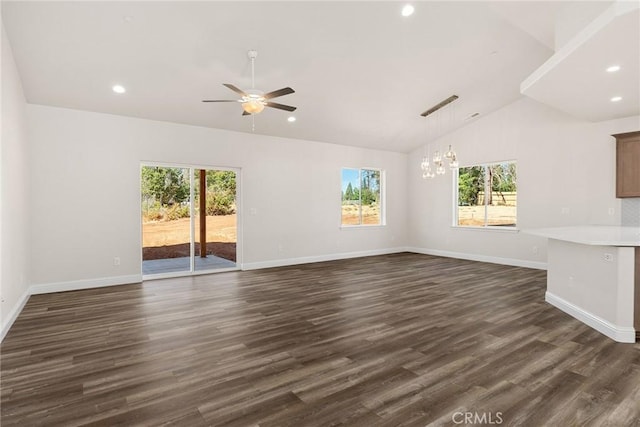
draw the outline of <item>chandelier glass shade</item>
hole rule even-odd
[[[437,175],[443,175],[446,173],[445,164],[448,160],[450,170],[455,170],[459,167],[459,163],[457,159],[457,155],[450,144],[447,151],[443,156],[437,149],[431,158],[431,160],[428,154],[422,158],[421,166],[422,174],[422,178],[426,179],[429,178],[433,178]]]

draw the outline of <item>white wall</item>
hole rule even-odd
[[[519,229],[559,226],[593,224],[620,225],[620,201],[615,198],[615,140],[610,134],[640,129],[640,116],[606,122],[590,123],[579,120],[539,103],[525,98],[484,117],[453,133],[442,137],[431,146],[432,150],[453,143],[462,166],[506,160],[517,160],[518,176],[518,207],[517,220]],[[409,155],[409,222],[410,238],[409,245],[419,251],[489,261],[544,268],[546,264],[546,239],[515,232],[482,230],[452,227],[454,198],[452,177],[448,170],[446,176],[427,180],[421,178],[420,164],[425,148],[420,148]],[[614,208],[614,214],[609,216],[609,208]],[[538,253],[532,252],[535,245]]]
[[[141,242],[139,168],[142,161],[242,168],[241,211],[243,225],[243,265],[247,268],[293,263],[314,259],[330,259],[357,253],[388,252],[406,245],[407,226],[406,155],[337,145],[256,135],[43,106],[29,105],[27,109],[32,150],[30,159],[32,188],[30,194],[32,207],[31,228],[32,283],[42,289],[70,282],[105,284],[133,280],[141,274]],[[351,230],[340,229],[340,169],[344,167],[375,167],[385,170],[387,189],[387,227]],[[113,266],[114,255],[121,258],[121,266]],[[257,215],[248,215],[253,208]]]
[[[34,105],[27,106],[31,152],[31,258],[31,283],[38,286],[73,282],[105,284],[136,280],[140,275],[139,166],[144,161],[242,168],[243,266],[250,268],[389,251],[410,246],[419,251],[539,267],[546,265],[546,240],[521,233],[452,228],[453,190],[451,175],[427,181],[421,179],[419,166],[423,148],[408,155],[307,141],[286,139]],[[443,148],[452,141],[464,165],[514,159],[518,161],[519,187],[518,228],[586,224],[620,224],[619,203],[614,194],[615,143],[610,134],[638,129],[639,117],[594,124],[586,123],[530,100],[522,99],[438,141]],[[382,167],[387,175],[387,227],[367,229],[339,229],[340,168],[344,166]],[[113,256],[121,257],[121,266],[113,266]]]
[[[29,280],[28,238],[29,234],[28,221],[29,212],[28,195],[29,181],[27,163],[26,103],[20,79],[3,24],[1,34],[1,89],[2,108],[1,115],[0,194],[0,293],[1,297],[0,310],[1,332],[0,339],[4,336],[27,299]]]
[[[635,247],[620,247],[589,245],[550,239],[549,244],[549,261],[547,279],[547,288],[545,300],[613,339],[620,342],[635,343],[636,333],[634,326],[634,285]],[[613,262],[604,259],[605,254],[612,255]]]

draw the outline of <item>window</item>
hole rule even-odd
[[[463,227],[516,227],[517,185],[516,162],[505,162],[459,168],[457,176],[457,201],[455,225]]]
[[[380,170],[370,169],[360,169],[344,168],[342,171],[342,192],[341,215],[341,225],[346,226],[375,225],[383,225],[382,205],[381,178],[382,174]]]

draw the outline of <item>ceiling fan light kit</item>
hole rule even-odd
[[[247,90],[247,95],[242,97],[241,102],[242,107],[245,112],[249,114],[255,114],[259,113],[264,110],[265,104],[265,99],[262,91],[254,90]]]
[[[257,50],[250,50],[246,53],[251,61],[252,81],[252,89],[244,91],[231,84],[225,83],[223,85],[241,96],[241,98],[236,100],[203,100],[203,102],[240,102],[243,109],[242,116],[258,114],[263,111],[265,107],[269,107],[283,110],[291,112],[296,110],[296,107],[272,102],[269,100],[274,98],[290,94],[295,92],[292,88],[287,87],[266,93],[260,90],[255,89],[255,60],[257,57]]]
[[[265,106],[258,100],[250,100],[243,102],[242,105],[244,112],[248,113],[249,114],[257,114],[263,111]]]

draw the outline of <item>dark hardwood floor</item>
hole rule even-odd
[[[1,426],[148,425],[213,426],[405,426],[484,424],[536,426],[640,426],[640,344],[618,344],[544,302],[546,273],[542,271],[406,253],[254,271],[225,273],[31,297],[1,346]]]

